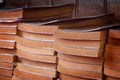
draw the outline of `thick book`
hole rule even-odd
[[[31,54],[31,53],[20,50],[17,50],[17,53],[18,57],[30,60],[35,61],[45,62],[52,63],[56,63],[56,56],[51,56],[43,55],[35,54]]]
[[[67,4],[69,5],[65,5],[50,7],[28,7],[22,8],[8,9],[4,9],[0,10],[0,18],[3,19],[42,19],[51,17],[55,16],[59,17],[57,16],[68,16],[66,17],[72,16],[72,14],[74,6],[73,4]]]
[[[13,70],[14,64],[13,63],[9,63],[0,61],[0,69]]]
[[[50,48],[37,48],[29,47],[19,44],[18,43],[16,47],[19,51],[20,50],[31,53],[32,54],[46,55],[54,56],[55,54],[54,50]]]
[[[12,71],[11,70],[1,69],[0,70],[0,75],[11,77],[12,77]]]
[[[64,74],[60,73],[59,74],[59,79],[62,80],[87,80],[87,77],[86,79],[84,78],[76,77]]]
[[[52,34],[40,34],[28,32],[20,31],[18,33],[19,37],[20,36],[27,39],[39,41],[54,41],[54,38]]]
[[[3,80],[11,80],[11,77],[0,75],[0,79]]]
[[[58,53],[58,58],[61,59],[68,61],[79,63],[93,64],[96,65],[102,65],[103,62],[103,58],[89,57],[79,56],[69,55],[62,53]]]
[[[23,64],[19,63],[17,63],[17,67],[15,67],[19,70],[25,71],[35,74],[41,75],[45,75],[50,77],[54,77],[52,78],[56,77],[56,70],[52,69],[47,69],[35,67]]]
[[[32,23],[19,23],[18,25],[18,29],[25,32],[38,33],[49,34],[53,34],[56,30],[57,29],[59,28],[57,27],[64,28],[78,28],[82,30],[80,31],[91,31],[101,29],[105,27],[110,27],[108,26],[107,26],[108,22],[109,23],[112,21],[113,17],[113,15],[111,14],[104,14],[102,15],[89,17],[74,19],[67,19],[57,20],[53,20],[41,23],[40,22]],[[103,26],[103,24],[105,24],[107,25],[106,26]],[[71,35],[72,37],[72,34]]]
[[[12,63],[15,61],[16,61],[16,56],[11,54],[1,54],[0,52],[0,61]]]
[[[102,65],[97,65],[91,64],[79,63],[67,61],[62,59],[58,59],[58,64],[63,66],[68,67],[74,69],[79,69],[77,70],[81,69],[80,70],[92,71],[95,72],[93,71],[100,72],[102,73]]]
[[[22,37],[17,36],[16,39],[18,44],[20,44],[28,47],[35,48],[53,48],[54,41],[53,43],[53,41],[38,41],[34,40],[26,39]]]
[[[57,70],[61,73],[73,76],[78,77],[82,77],[92,79],[102,79],[102,73],[101,72],[91,71],[82,70],[78,69],[74,69],[69,67],[61,66],[63,65],[58,65],[58,66]]]
[[[15,68],[14,71],[14,75],[18,76],[19,77],[25,77],[23,78],[30,80],[28,79],[37,80],[41,80],[39,79],[44,80],[54,80],[54,78],[50,77],[49,77],[45,75],[34,74],[34,73],[21,70],[19,70]]]
[[[18,62],[28,65],[39,67],[49,69],[56,69],[56,67],[57,65],[53,63],[48,63],[36,61],[34,61],[22,58],[20,58],[19,57]]]

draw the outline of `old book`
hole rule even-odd
[[[87,18],[73,19],[59,20],[54,20],[43,23],[22,23],[18,24],[19,27],[18,28],[19,30],[27,32],[36,33],[51,34],[53,34],[58,27],[65,28],[77,27],[77,29],[79,25],[79,30],[80,28],[82,32],[83,28],[82,30],[83,26],[84,26],[85,31],[89,31],[90,29],[90,31],[100,29],[101,24],[105,24],[109,22],[111,22],[113,15],[111,14],[103,14],[105,15],[101,15]],[[55,33],[58,34],[58,31]],[[63,37],[66,36],[65,34]],[[100,25],[98,26],[95,25]],[[93,29],[90,28],[92,27]],[[61,35],[62,37],[62,32]],[[103,28],[102,26],[101,28]]]
[[[102,65],[97,65],[91,64],[79,63],[67,61],[62,59],[58,59],[58,64],[63,66],[68,67],[74,69],[78,69],[82,70],[91,71],[102,72]]]
[[[56,77],[56,70],[52,69],[54,70],[50,69],[47,69],[35,67],[23,64],[19,63],[17,63],[17,67],[15,67],[19,70],[25,71],[35,74],[42,75],[46,75],[50,77]]]
[[[43,48],[53,48],[53,46],[54,42],[52,41],[41,41],[31,40],[20,37],[16,36],[18,37],[15,39],[17,39],[17,43],[28,47],[38,48],[42,47]]]
[[[25,78],[16,77],[18,76],[13,75],[12,80],[23,80]]]
[[[12,27],[0,27],[0,34],[16,34],[16,30],[17,32],[16,28]]]
[[[46,62],[51,63],[56,63],[56,56],[49,56],[36,54],[31,54],[31,53],[20,50],[17,50],[17,53],[18,57],[23,58],[34,61]]]
[[[99,28],[100,30],[99,25],[100,27],[101,26],[101,28],[110,27],[111,26],[104,26],[102,27],[102,26],[103,24],[107,24],[113,22],[112,18],[113,20],[113,14],[102,14],[100,15],[94,16],[81,18],[73,19],[71,19],[59,20],[55,22],[55,21],[52,23],[46,24],[49,25],[54,25],[58,24],[56,25],[60,26],[60,28],[64,29],[73,28],[75,28],[73,29],[80,27],[78,28],[82,30],[85,29],[86,31],[90,31],[95,30]],[[92,26],[93,29],[91,29]],[[99,26],[97,26],[98,24]]]
[[[108,65],[110,69],[111,68],[115,70],[120,70],[120,63],[112,62],[112,60],[110,61],[106,61],[105,64],[107,67]]]
[[[12,63],[16,60],[16,56],[11,54],[1,54],[0,52],[0,61]]]
[[[16,41],[16,35],[10,34],[0,34],[0,41]]]
[[[110,37],[115,38],[119,38],[120,40],[120,35],[119,37],[120,33],[120,29],[118,28],[119,29],[115,28],[117,29],[110,29],[109,34]]]
[[[28,59],[20,58],[19,57],[19,62],[23,64],[32,65],[32,66],[41,67],[49,69],[56,69],[56,66],[58,65],[55,64],[42,62],[29,60]]]
[[[58,53],[58,58],[68,61],[80,63],[93,64],[98,65],[102,65],[103,61],[103,58],[90,57],[78,56],[69,55],[62,53]]]
[[[16,46],[18,50],[20,50],[31,53],[32,54],[46,55],[54,56],[55,54],[54,50],[50,48],[35,48],[24,46],[20,44],[16,44],[18,45]]]
[[[120,39],[119,38],[115,38],[109,37],[108,40],[108,44],[116,45],[120,46]]]
[[[71,55],[80,56],[94,57],[98,57],[102,55],[103,50],[101,49],[91,49],[87,48],[89,49],[83,48],[75,48],[66,46],[59,44],[54,44],[54,50],[60,53],[63,53]]]
[[[107,77],[106,75],[105,80],[119,80],[119,78],[112,77],[108,76]]]
[[[13,63],[9,63],[0,61],[0,69],[13,70],[14,64]]]
[[[6,49],[0,48],[0,54],[16,54],[16,49]]]
[[[52,34],[40,34],[27,32],[19,31],[18,35],[26,39],[34,40],[39,41],[54,41],[54,38]]]
[[[119,54],[120,52],[120,46],[108,44],[106,46],[106,52],[110,52],[115,54]]]
[[[105,66],[104,73],[105,75],[113,77],[120,78],[120,71],[116,70],[113,69],[108,67],[109,66]]]
[[[7,76],[0,75],[0,80],[11,80],[11,77],[7,77]]]
[[[77,77],[80,77],[92,79],[102,79],[102,73],[100,72],[89,71],[77,69],[73,69],[71,68],[59,65],[58,66],[58,70],[57,68],[58,72],[69,75]]]
[[[4,48],[11,49],[15,49],[15,41],[0,41],[0,48]]]
[[[0,18],[3,19],[7,19],[5,18],[10,19],[21,19],[19,18],[26,19],[37,19],[44,18],[48,18],[52,16],[53,17],[54,16],[58,16],[62,15],[67,16],[72,16],[72,13],[74,5],[72,4],[67,4],[69,5],[65,5],[50,7],[35,7],[23,8],[9,9],[5,9],[0,11]]]
[[[14,75],[21,77],[23,77],[27,79],[40,80],[38,79],[45,80],[55,80],[51,77],[49,77],[45,75],[34,74],[30,72],[26,72],[22,70],[19,70],[15,68],[14,73]],[[20,74],[20,75],[19,76],[19,74]]]
[[[100,41],[98,40],[93,40],[95,41],[89,40],[72,40],[64,39],[56,38],[55,40],[55,44],[60,44],[64,46],[72,47],[77,48],[87,48],[94,49],[98,49],[103,47],[104,46],[100,45]]]
[[[10,70],[0,69],[0,75],[11,77],[12,77],[12,71]]]
[[[62,80],[88,80],[88,79],[77,77],[72,76],[60,73],[59,74],[59,79]]]
[[[56,29],[55,36],[57,38],[66,39],[75,40],[104,40],[105,38],[106,32],[104,31],[100,32],[102,31],[87,32],[81,32],[81,30],[79,29],[65,29],[67,30],[63,29],[58,29],[57,31]],[[104,39],[102,39],[102,38],[103,38]]]
[[[120,63],[119,60],[120,62],[120,55],[119,54],[115,54],[110,52],[106,52],[105,55],[105,60],[107,61]]]

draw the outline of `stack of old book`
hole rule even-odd
[[[16,33],[17,23],[17,18],[15,21],[14,17],[13,17],[10,15],[9,16],[11,17],[7,17],[5,16],[9,14],[8,12],[7,14],[7,10],[3,11],[5,10],[0,10],[0,80],[11,80],[12,75],[14,66],[14,63],[16,59],[16,52],[15,45],[16,41],[15,37],[16,39],[16,35],[17,31]]]
[[[16,41],[16,37],[18,21],[34,21],[38,20],[43,21],[47,21],[53,19],[63,18],[67,17],[67,18],[72,16],[73,6],[72,4],[68,4],[68,5],[57,6],[53,7],[40,7],[24,8],[7,9],[4,9],[0,10],[0,80],[11,80],[11,79],[13,72],[14,63],[16,62],[16,44],[15,46]],[[55,66],[50,64],[51,67],[53,67]],[[41,63],[42,66],[47,66],[45,65],[44,65]],[[24,47],[22,47],[23,49],[24,51]],[[14,80],[14,77],[18,77],[16,76],[13,77]],[[40,51],[39,53],[41,53]],[[50,14],[47,14],[48,13]],[[49,51],[48,52],[49,54]]]
[[[56,7],[52,9],[52,6],[50,10],[50,8],[41,8],[44,10],[39,13],[41,14],[35,15],[39,17],[40,15],[42,18],[43,19],[37,22],[24,22],[18,23],[18,36],[16,37],[17,43],[16,47],[17,49],[18,63],[17,61],[16,68],[14,70],[14,75],[12,79],[15,80],[19,79],[22,80],[53,80],[55,79],[57,75],[56,71],[56,67],[57,61],[56,54],[53,49],[54,39],[53,34],[54,32],[57,28],[57,26],[44,25],[42,24],[46,24],[54,22],[60,19],[65,18],[72,17],[73,5],[70,4],[70,5]],[[48,20],[50,22],[47,22]],[[46,19],[45,17],[46,15]],[[47,18],[47,21],[46,20]],[[52,20],[54,21],[51,21]]]
[[[107,79],[106,77],[106,80],[120,80],[120,61],[119,63],[120,59],[120,28],[116,28],[114,29],[110,29],[109,34],[108,43],[106,47],[105,58],[105,68],[104,72],[107,77],[111,77],[114,79]]]
[[[56,30],[54,34],[55,38],[54,50],[58,53],[58,63],[57,70],[59,73],[59,79],[62,80],[86,80],[90,79],[95,80],[100,80],[102,79],[103,55],[106,41],[107,37],[107,31],[106,27],[108,27],[107,24],[111,23],[112,17],[111,13],[107,15],[103,15],[95,17],[89,17],[82,19],[75,19],[61,22],[57,22],[59,27],[60,28]]]

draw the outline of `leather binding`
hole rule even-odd
[[[0,11],[0,14],[1,22],[7,21],[8,22],[14,21],[22,19],[26,19],[29,20],[27,19],[36,20],[43,19],[44,21],[45,17],[47,20],[47,18],[56,17],[60,17],[58,16],[65,17],[71,17],[72,15],[72,13],[74,6],[73,4],[67,4],[69,5],[65,5],[50,7],[34,7],[22,8],[8,9],[4,9]]]
[[[40,68],[27,65],[19,63],[17,63],[17,67],[15,67],[19,70],[30,72],[35,74],[44,75],[52,77],[56,77],[56,72],[53,68],[53,70],[51,69],[47,69],[47,70],[43,68]]]
[[[104,73],[106,76],[110,76],[114,78],[108,78],[105,80],[119,80],[120,78],[120,70],[119,72],[120,68],[120,64],[119,59],[120,61],[120,54],[119,56],[120,50],[119,51],[120,46],[120,42],[119,44],[120,38],[119,33],[120,35],[119,25],[117,28],[111,29],[109,30],[109,34],[108,43],[106,47],[106,48],[105,52],[106,50],[105,55],[105,66],[104,64],[105,68]]]
[[[9,77],[0,75],[0,79],[3,80],[11,80],[11,78]]]
[[[15,68],[14,73],[14,75],[20,77],[25,77],[23,78],[27,79],[40,80],[38,79],[46,80],[54,80],[54,78],[45,76],[46,75],[39,75],[27,72],[20,70],[19,70]],[[22,75],[19,75],[20,74]]]

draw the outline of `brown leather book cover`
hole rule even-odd
[[[12,71],[11,70],[1,69],[0,70],[0,75],[11,77],[12,77]]]
[[[58,72],[69,75],[77,77],[82,77],[92,79],[101,79],[102,77],[102,73],[100,72],[89,71],[77,69],[72,69],[72,68],[59,65],[58,66],[58,70],[57,68]]]
[[[7,76],[0,75],[0,80],[11,80],[11,77],[7,77]]]
[[[0,61],[0,69],[13,70],[14,64],[13,63],[9,63]]]
[[[0,34],[16,34],[16,30],[17,31],[15,27],[0,27]],[[7,23],[6,22],[6,24],[7,24]]]
[[[102,65],[97,65],[91,64],[79,63],[67,61],[62,59],[58,59],[58,64],[63,66],[68,67],[73,69],[77,69],[89,71],[102,72]]]
[[[17,67],[16,67],[18,70],[25,71],[35,74],[41,75],[45,75],[51,77],[56,77],[56,70],[52,69],[47,69],[35,67],[23,64],[19,63],[17,63]]]
[[[103,58],[89,57],[79,56],[75,56],[62,53],[58,53],[58,58],[68,61],[79,63],[93,64],[98,65],[102,65],[103,61]]]
[[[21,58],[20,57],[18,62],[25,64],[34,66],[39,67],[47,68],[52,69],[56,69],[56,66],[58,65],[55,64],[42,62],[29,60],[27,59]]]
[[[56,56],[49,56],[36,54],[31,54],[31,53],[20,50],[17,50],[17,53],[18,57],[23,58],[34,61],[46,62],[51,63],[56,63]]]
[[[25,77],[23,78],[30,80],[28,79],[37,80],[41,80],[39,79],[44,80],[55,80],[51,77],[47,77],[49,76],[43,75],[35,74],[27,72],[20,70],[19,70],[15,68],[14,72],[14,76],[15,75],[19,77]]]
[[[53,48],[53,46],[54,42],[52,41],[41,41],[31,40],[20,37],[16,36],[18,37],[15,39],[17,39],[17,43],[28,47],[38,48],[42,47],[40,48]]]
[[[21,31],[20,32],[19,30],[18,35],[26,39],[34,40],[39,41],[54,41],[54,38],[52,34],[40,34],[27,32]]]
[[[52,16],[58,16],[62,15],[67,16],[72,16],[72,13],[74,5],[72,4],[67,4],[69,5],[65,5],[50,7],[33,7],[23,8],[9,9],[4,9],[0,11],[0,18],[7,19],[5,18],[12,19],[17,19],[21,18],[26,19],[32,19],[30,18],[34,19],[47,18],[48,18]]]
[[[119,38],[115,38],[109,37],[108,40],[108,44],[116,45],[120,46],[120,39]]]
[[[17,44],[17,46],[16,46],[18,50],[20,50],[31,53],[32,54],[46,55],[54,56],[55,54],[54,50],[50,48],[38,48],[28,47],[23,45]]]

